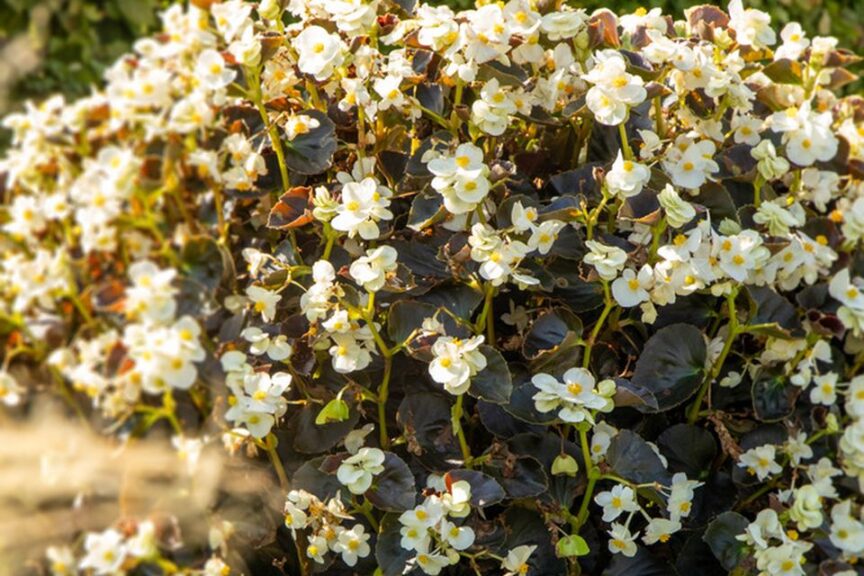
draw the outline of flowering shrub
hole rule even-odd
[[[864,233],[864,100],[833,93],[856,77],[845,68],[859,60],[826,37],[807,38],[795,23],[776,33],[768,15],[732,1],[727,9],[694,7],[678,22],[654,9],[621,16],[517,0],[461,11],[402,2],[196,2],[164,12],[162,34],[141,41],[106,74],[106,88],[71,104],[57,96],[5,120],[16,141],[0,165],[4,178],[2,329],[6,342],[0,390],[3,403],[22,414],[42,395],[57,393],[125,442],[164,429],[194,471],[195,454],[219,436],[232,458],[265,467],[279,483],[251,503],[226,491],[209,546],[184,549],[150,518],[87,533],[74,548],[50,548],[53,573],[116,574],[153,565],[169,573],[227,573],[430,574],[850,574],[864,547],[861,489],[864,471],[864,263],[857,249]]]

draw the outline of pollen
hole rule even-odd
[[[325,49],[325,45],[323,43],[319,42],[319,43],[314,44],[312,48],[314,53],[318,54],[322,53]]]
[[[578,383],[573,383],[567,384],[567,388],[568,392],[574,395],[579,395],[583,391],[583,387]]]

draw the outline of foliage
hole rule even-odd
[[[677,24],[658,10],[620,16],[515,0],[461,12],[409,2],[196,2],[166,10],[162,29],[108,69],[105,87],[72,103],[56,96],[5,119],[14,143],[0,163],[3,184],[0,331],[4,339],[0,399],[14,418],[24,419],[42,397],[56,395],[119,444],[168,433],[195,481],[200,453],[220,441],[239,478],[262,472],[274,483],[254,492],[223,489],[213,506],[209,542],[182,544],[176,519],[129,517],[47,551],[53,573],[117,573],[458,574],[850,574],[864,547],[861,488],[864,477],[864,266],[859,249],[864,232],[864,98],[839,96],[859,59],[831,38],[807,36],[796,23],[775,32],[768,14],[740,5],[694,7]]]

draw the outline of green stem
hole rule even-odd
[[[650,251],[649,260],[653,261],[659,248],[660,239],[666,230],[668,225],[665,218],[662,218],[652,229],[652,242]]]
[[[585,347],[582,368],[588,368],[590,363],[591,355],[593,347],[605,321],[614,306],[614,302],[611,296],[608,283],[604,279],[602,282],[603,287],[605,304],[600,316],[594,326]]]
[[[579,431],[580,442],[588,481],[585,492],[583,495],[579,510],[577,514],[577,526],[573,533],[578,533],[578,529],[587,521],[588,515],[588,510],[599,476],[590,454],[590,445],[588,441],[586,428],[580,426]]]
[[[475,332],[481,333],[485,326],[487,341],[488,345],[494,345],[495,340],[493,303],[495,288],[490,281],[485,285],[484,292],[484,306],[478,318],[475,328]]]
[[[278,442],[275,436],[271,433],[265,438],[265,446],[269,457],[276,471],[279,481],[281,490],[284,492],[288,492],[289,482],[287,476],[280,458],[276,450]]]
[[[730,352],[735,339],[741,331],[739,327],[735,302],[737,295],[737,289],[733,288],[731,293],[727,295],[727,302],[729,315],[730,319],[728,333],[723,349],[706,376],[698,392],[696,399],[693,403],[688,411],[688,422],[693,425],[698,419],[702,403],[712,383],[719,375],[725,361]]]
[[[377,404],[379,424],[379,436],[381,448],[385,450],[389,448],[390,442],[387,426],[386,415],[386,407],[389,396],[389,386],[392,370],[392,355],[388,353],[384,355],[384,372],[381,384],[378,390],[377,397]]]
[[[764,181],[761,175],[757,173],[753,184],[754,192],[754,207],[759,208],[761,204],[761,189]]]
[[[335,241],[339,235],[338,233],[334,232],[330,224],[328,223],[324,223],[324,233],[326,241],[324,251],[322,255],[321,259],[325,260],[329,260]]]
[[[618,125],[619,135],[620,136],[622,152],[625,160],[633,160],[633,155],[632,150],[630,147],[627,135],[626,128],[626,122],[623,122]]]
[[[663,138],[665,134],[665,124],[663,116],[662,99],[659,95],[654,98],[655,123],[657,135],[661,138]]]
[[[467,469],[472,467],[473,461],[469,447],[463,429],[461,420],[463,413],[463,408],[464,394],[457,395],[457,400],[451,411],[451,423],[454,432],[457,436],[464,461],[464,465]]]

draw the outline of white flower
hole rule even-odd
[[[402,80],[401,76],[389,75],[387,77],[378,79],[374,83],[374,90],[382,98],[378,103],[378,110],[386,110],[391,107],[399,108],[403,106],[406,100],[405,95],[400,88]]]
[[[803,460],[807,460],[813,457],[813,451],[807,442],[807,437],[806,433],[802,431],[795,435],[790,435],[785,446],[785,451],[790,457],[792,464],[796,466],[800,465]]]
[[[750,449],[742,454],[739,459],[738,466],[746,469],[750,474],[755,475],[759,481],[764,481],[767,477],[781,473],[783,469],[776,461],[776,447],[770,444],[766,444]]]
[[[682,199],[675,189],[671,185],[667,184],[658,196],[658,201],[663,208],[666,215],[666,220],[669,226],[673,228],[680,228],[691,221],[697,215],[694,207],[688,202]]]
[[[633,512],[639,509],[633,490],[629,487],[619,484],[613,487],[611,491],[605,491],[596,495],[594,500],[599,506],[603,507],[603,522],[610,522],[616,519],[624,512]]]
[[[331,222],[332,227],[336,230],[347,232],[351,239],[359,234],[364,240],[373,240],[378,238],[380,234],[378,223],[381,220],[391,220],[394,214],[388,209],[392,192],[387,188],[378,184],[374,178],[368,177],[359,182],[351,182],[343,185],[341,203],[338,208],[336,217]]]
[[[4,370],[0,370],[0,402],[9,407],[16,406],[21,402],[21,398],[24,390],[10,373]]]
[[[788,173],[790,166],[788,161],[781,156],[778,156],[774,144],[768,139],[762,141],[751,150],[752,157],[757,160],[757,169],[759,173],[765,180],[769,181],[779,178]]]
[[[533,376],[531,382],[539,391],[532,398],[538,411],[544,414],[558,409],[558,417],[565,422],[576,423],[584,421],[593,422],[593,417],[590,410],[609,411],[613,407],[610,398],[614,393],[614,382],[610,380],[603,380],[595,390],[595,380],[592,374],[586,369],[577,367],[568,369],[563,376],[563,382],[559,382],[555,377],[545,373],[538,373]]]
[[[317,81],[324,81],[331,76],[335,67],[340,66],[344,59],[343,52],[345,48],[344,44],[338,35],[330,34],[323,28],[314,25],[305,27],[291,44],[298,53],[298,66],[302,73],[313,75]]]
[[[413,565],[418,567],[426,574],[433,576],[440,574],[443,569],[451,564],[448,557],[437,552],[430,552],[428,548],[431,541],[427,539],[420,544],[416,549],[417,553],[413,560]]]
[[[91,569],[97,575],[112,576],[119,573],[128,553],[123,537],[117,530],[109,529],[103,532],[87,534],[84,545],[85,549],[85,556],[80,560],[79,567],[84,570]]]
[[[809,397],[811,402],[815,404],[821,404],[827,406],[831,406],[836,403],[837,397],[837,385],[838,375],[834,372],[817,376],[813,380],[814,387],[811,388]]]
[[[757,146],[760,142],[761,138],[759,132],[762,130],[763,120],[746,114],[736,115],[732,122],[732,127],[734,131],[733,141],[738,144],[744,143],[753,146]]]
[[[272,338],[265,332],[259,328],[255,327],[248,327],[241,332],[240,336],[245,340],[251,344],[248,351],[255,355],[262,355],[266,354],[271,360],[278,361],[284,360],[290,356],[292,352],[292,347],[285,335],[278,335]]]
[[[592,436],[590,449],[592,461],[598,462],[604,458],[613,437],[617,434],[618,430],[605,422],[598,422],[594,428],[594,432]]]
[[[342,558],[343,562],[349,566],[355,566],[357,562],[358,558],[364,558],[369,555],[371,550],[368,541],[371,535],[365,533],[365,527],[361,524],[356,524],[351,530],[343,530],[339,534],[337,543],[333,546],[334,552],[340,553]]]
[[[616,278],[620,270],[622,270],[627,260],[627,254],[621,249],[617,247],[604,245],[598,241],[592,240],[588,240],[585,244],[589,251],[582,260],[587,264],[594,266],[599,276],[603,279],[608,281]]]
[[[667,505],[667,510],[672,520],[677,520],[689,516],[692,509],[692,503],[695,488],[702,486],[701,482],[689,480],[684,473],[679,472],[673,475],[672,483]]]
[[[630,160],[624,160],[620,149],[618,155],[610,171],[606,174],[605,182],[611,193],[627,198],[638,195],[641,191],[644,185],[650,180],[651,172],[647,166]]]
[[[646,99],[647,95],[643,81],[640,77],[626,73],[626,62],[623,56],[616,50],[603,50],[595,54],[596,61],[594,66],[588,74],[583,75],[584,79],[593,84],[586,95],[586,102],[588,107],[594,114],[598,122],[610,126],[620,124],[626,120],[630,107],[638,105]]]
[[[555,11],[544,15],[541,20],[540,29],[547,34],[548,38],[553,41],[564,40],[572,38],[581,30],[587,20],[585,10],[579,9],[577,10]]]
[[[728,7],[730,18],[729,27],[736,32],[736,39],[739,44],[746,46],[753,46],[757,48],[763,48],[772,45],[776,42],[776,36],[774,31],[771,27],[771,17],[767,13],[753,9],[743,9],[742,0],[731,0]]]
[[[676,139],[674,146],[670,147],[663,161],[663,165],[666,171],[672,179],[675,186],[693,190],[698,189],[706,180],[708,175],[718,171],[720,166],[712,159],[717,148],[711,140],[703,140],[695,142],[684,134]]]
[[[529,569],[528,561],[537,547],[536,545],[522,545],[510,550],[501,565],[502,569],[508,571],[502,576],[523,576],[528,573]]]
[[[547,255],[556,240],[557,240],[559,232],[565,227],[565,223],[555,219],[542,222],[539,226],[535,226],[528,241],[527,245],[530,250],[536,250],[542,255]]]
[[[830,537],[831,543],[841,550],[852,555],[860,554],[864,547],[864,523],[852,516],[851,509],[852,500],[845,500],[834,505],[831,510],[831,526]]]
[[[796,22],[790,22],[784,26],[780,34],[783,43],[775,51],[774,56],[775,60],[782,59],[797,60],[809,46],[810,42],[800,24]]]
[[[800,166],[807,167],[817,161],[826,162],[834,158],[838,150],[839,143],[832,126],[833,121],[831,112],[813,113],[808,102],[797,108],[788,108],[787,110],[774,113],[769,119],[769,123],[773,131],[784,134],[782,140],[785,145],[786,155],[791,161]]]
[[[319,120],[308,115],[302,114],[297,114],[288,117],[283,126],[286,136],[289,141],[293,141],[298,136],[309,133],[312,130],[320,126]]]
[[[440,532],[443,539],[452,547],[456,550],[465,550],[473,544],[475,539],[475,534],[472,528],[468,526],[459,526],[446,520],[443,520],[440,527]]]
[[[487,177],[489,172],[488,168],[483,162],[483,153],[481,149],[469,142],[458,146],[453,156],[446,156],[430,160],[427,165],[428,170],[435,176],[432,181],[432,187],[442,195],[445,207],[451,214],[463,214],[474,210],[489,192],[490,184]]]
[[[224,88],[232,82],[236,75],[236,72],[228,68],[221,54],[215,50],[207,49],[202,52],[198,57],[195,69],[195,75],[199,82],[206,88],[213,90]]]
[[[504,133],[508,126],[510,115],[516,113],[516,106],[510,99],[508,95],[501,87],[497,79],[491,78],[481,89],[480,98],[475,100],[472,105],[472,121],[482,130],[488,134],[498,136]]]
[[[126,289],[126,297],[125,308],[127,315],[148,320],[155,323],[163,323],[173,319],[176,311],[176,303],[174,299],[178,289],[171,285],[176,275],[176,269],[161,269],[152,262],[144,260],[136,262],[129,267],[129,277],[133,284]]]
[[[631,307],[636,306],[649,299],[649,295],[648,291],[653,287],[654,281],[654,274],[649,264],[645,264],[639,271],[638,276],[633,270],[628,268],[623,271],[622,276],[616,279],[611,286],[612,294],[618,304],[623,307]]]
[[[55,546],[49,546],[46,550],[46,556],[49,562],[49,566],[52,576],[73,576],[78,572],[75,568],[76,561],[72,550],[66,546],[59,547]]]
[[[790,509],[790,518],[796,522],[799,530],[804,531],[817,528],[822,525],[823,521],[822,510],[822,498],[818,490],[813,485],[804,485],[794,491],[794,499],[792,507]]]
[[[611,537],[608,543],[608,550],[614,554],[619,553],[627,557],[634,557],[637,551],[637,546],[635,541],[639,534],[632,535],[627,526],[617,523],[612,523],[611,530],[606,533]]]
[[[829,284],[829,292],[832,297],[842,303],[837,313],[838,317],[845,327],[857,335],[864,333],[864,288],[861,287],[862,281],[858,277],[851,281],[848,267],[835,274]]]
[[[455,395],[464,394],[470,386],[470,379],[487,366],[487,359],[479,349],[484,340],[484,336],[476,336],[466,340],[462,340],[445,336],[438,338],[432,347],[433,359],[429,366],[429,374],[435,382],[442,384],[447,391]]]
[[[350,275],[369,292],[378,292],[386,282],[387,274],[396,270],[398,254],[394,248],[383,244],[377,248],[367,251],[365,256],[359,258],[352,263],[349,270]]]
[[[322,564],[324,563],[324,555],[329,551],[329,544],[326,538],[320,535],[314,535],[309,540],[306,549],[306,555],[317,563]]]
[[[657,542],[666,543],[670,539],[671,535],[680,530],[682,526],[678,520],[674,520],[661,518],[652,518],[649,522],[645,529],[645,533],[642,537],[644,544],[651,545]]]
[[[276,310],[276,306],[281,299],[281,295],[258,286],[249,286],[246,290],[246,294],[252,303],[254,311],[260,314],[262,318],[265,322],[270,322],[275,318]]]
[[[385,459],[385,453],[378,448],[363,447],[355,454],[347,458],[342,462],[337,470],[337,478],[341,484],[345,485],[353,494],[362,494],[369,490],[374,476],[384,471],[383,463]]]

